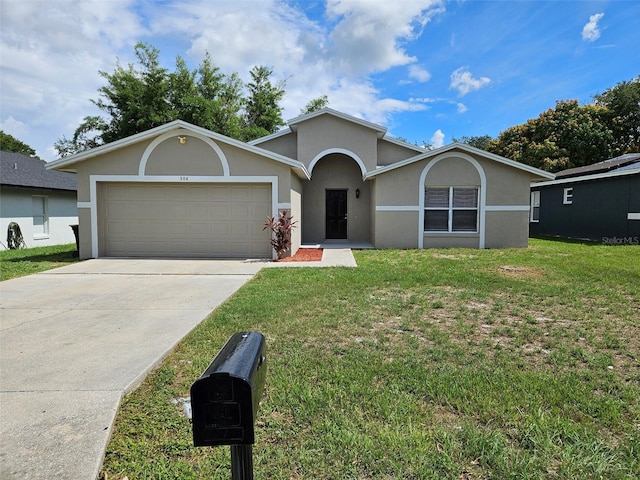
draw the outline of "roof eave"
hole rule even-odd
[[[293,133],[293,131],[288,127],[283,129],[276,132],[272,134],[255,139],[246,143],[249,145],[256,146],[259,144],[264,143],[271,140]]]
[[[386,134],[380,139],[412,150],[419,152],[424,153],[427,151],[426,148],[421,147],[393,137]]]
[[[189,129],[192,125],[179,119],[171,122],[133,135],[125,138],[66,157],[47,163],[46,168],[50,170],[52,169],[76,173],[75,168],[69,168],[70,166],[93,157],[107,153],[127,146],[156,135],[181,128]]]
[[[458,149],[487,158],[526,172],[532,174],[534,178],[555,179],[555,175],[551,173],[500,156],[459,142],[455,142],[429,151],[399,162],[382,167],[365,175],[366,179],[370,178],[389,171],[423,160],[434,157],[452,150]]]
[[[640,168],[633,168],[635,169],[621,170],[615,170],[602,173],[597,173],[580,176],[560,178],[556,180],[536,182],[531,182],[531,187],[538,187],[564,184],[588,181],[607,178],[611,178],[629,175],[640,174]]]
[[[200,135],[205,136],[229,145],[255,153],[292,167],[301,178],[310,179],[310,175],[303,163],[285,156],[270,151],[257,146],[245,143],[240,141],[194,125],[180,120],[176,120],[169,123],[134,135],[69,157],[65,157],[47,164],[46,168],[67,171],[75,172],[75,168],[70,167],[87,159],[113,151],[152,137],[174,130],[183,129]]]

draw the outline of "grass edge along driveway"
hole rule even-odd
[[[0,251],[0,281],[16,278],[44,271],[63,266],[79,261],[78,257],[73,257],[73,254],[76,250],[76,244],[67,244],[54,246],[27,248],[29,249],[5,250]]]
[[[267,337],[268,372],[266,389],[258,417],[254,458],[256,479],[325,479],[348,478],[483,479],[528,478],[623,479],[640,477],[640,250],[636,247],[616,247],[532,240],[529,249],[487,250],[396,250],[355,252],[359,268],[265,269],[195,329],[149,378],[123,402],[103,467],[103,479],[181,478],[230,478],[229,448],[193,448],[190,423],[172,400],[187,396],[192,382],[200,375],[230,335],[241,330],[259,330]]]

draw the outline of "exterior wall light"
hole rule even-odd
[[[187,138],[186,136],[182,135],[180,136],[178,136],[179,143],[183,145],[186,144]]]
[[[360,190],[358,188],[355,190],[355,194],[356,198],[359,198],[360,194]]]

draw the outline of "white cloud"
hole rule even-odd
[[[439,128],[432,136],[430,140],[430,142],[433,149],[438,148],[443,146],[444,144],[445,135]]]
[[[417,65],[410,65],[408,69],[408,73],[409,77],[419,82],[423,83],[429,81],[432,75],[425,69]]]
[[[2,106],[2,121],[4,125],[11,119],[25,126],[18,139],[30,145],[44,158],[51,159],[51,147],[57,138],[68,132],[64,129],[75,119],[74,130],[84,116],[96,113],[88,99],[96,97],[97,89],[102,83],[98,70],[112,70],[118,48],[131,49],[136,37],[146,31],[128,7],[135,2],[126,0],[114,2],[75,0],[51,0],[46,2],[36,1],[11,2],[10,7],[3,3],[1,19],[0,50],[0,95]]]
[[[451,74],[451,79],[450,88],[458,90],[459,96],[464,96],[469,93],[480,89],[490,83],[491,80],[488,77],[474,78],[470,71],[467,70],[466,67],[460,67]]]
[[[458,103],[456,104],[458,113],[465,113],[467,110],[468,112],[468,107],[462,103]]]
[[[123,66],[135,61],[133,47],[138,40],[159,48],[163,65],[172,71],[176,55],[182,55],[193,69],[209,50],[215,65],[227,74],[237,72],[246,80],[253,65],[273,67],[276,80],[286,80],[286,95],[282,102],[284,118],[294,118],[309,100],[327,94],[332,107],[386,126],[394,112],[424,110],[428,106],[420,102],[385,97],[372,81],[371,74],[410,64],[409,76],[415,81],[426,82],[430,74],[406,48],[420,36],[429,20],[444,11],[443,0],[409,0],[398,3],[369,0],[327,0],[324,15],[307,17],[305,10],[286,0],[241,1],[166,0],[160,8],[157,3],[134,0],[105,1],[101,0],[23,0],[11,2],[11,8],[2,8],[0,35],[0,91],[2,108],[0,123],[22,125],[20,138],[48,160],[56,158],[52,146],[58,137],[71,136],[84,116],[102,114],[89,100],[99,98],[98,89],[106,83],[98,71],[112,72],[118,58]]]
[[[327,0],[327,16],[337,23],[328,36],[326,52],[329,58],[342,72],[354,75],[359,75],[383,71],[392,67],[405,65],[415,62],[416,58],[407,54],[402,44],[420,36],[425,25],[436,15],[444,11],[443,3],[439,0],[421,0],[397,2],[390,2],[354,0]]]
[[[604,13],[598,13],[590,16],[589,21],[583,28],[582,33],[582,39],[588,42],[592,42],[600,38],[601,34],[598,23],[604,17]]]
[[[18,139],[22,138],[26,134],[27,130],[25,123],[17,120],[10,115],[6,120],[0,122],[0,129],[6,133],[11,135]]]

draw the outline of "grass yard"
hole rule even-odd
[[[189,388],[233,332],[256,329],[267,336],[267,385],[258,418],[254,457],[255,479],[640,479],[640,247],[617,247],[533,240],[529,249],[487,250],[355,251],[359,268],[266,269],[203,322],[143,384],[123,401],[101,473],[104,479],[230,479],[229,447],[193,448],[190,424],[171,399],[189,396]]]
[[[78,261],[78,257],[73,257],[73,254],[76,250],[76,244],[63,245],[13,250],[4,250],[0,251],[0,281],[6,280],[36,273],[73,263]]]

